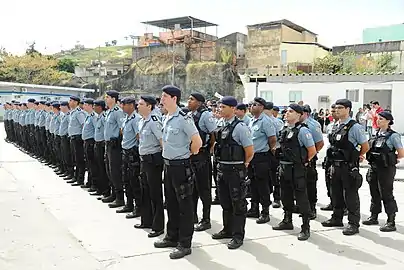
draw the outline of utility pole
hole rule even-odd
[[[255,97],[258,97],[259,95],[259,86],[258,77],[256,77],[256,86]]]
[[[101,86],[101,57],[100,46],[99,44],[98,53],[98,61],[99,73],[98,78],[99,76],[98,80],[99,79],[98,81],[99,85],[99,95],[101,96],[102,91]]]

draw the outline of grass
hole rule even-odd
[[[100,55],[100,60],[105,61],[109,63],[122,63],[123,59],[132,58],[132,46],[112,46],[108,47],[105,47],[89,49],[75,50],[70,50],[55,54],[55,57],[59,59],[68,58],[74,60],[81,66],[90,64],[92,60],[98,60]]]

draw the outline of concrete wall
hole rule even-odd
[[[391,42],[380,42],[376,43],[360,44],[349,45],[339,46],[334,46],[332,49],[333,54],[338,54],[343,52],[344,51],[354,51],[354,52],[367,54],[368,53],[390,52],[399,51],[403,51],[404,49],[404,41],[393,41]]]
[[[282,42],[316,42],[316,36],[306,31],[300,32],[293,29],[285,25],[282,25],[281,29],[282,33],[282,37],[281,38]]]
[[[316,58],[325,56],[329,53],[321,47],[315,44],[298,44],[282,43],[280,47],[280,51],[286,50],[287,58],[287,63],[313,63]]]

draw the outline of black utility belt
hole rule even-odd
[[[168,166],[177,166],[188,165],[190,164],[190,160],[189,158],[187,159],[179,159],[175,160],[163,159],[164,160],[164,164]]]
[[[88,138],[90,139],[86,139],[83,141],[88,143],[89,142],[95,142],[94,138]]]
[[[250,163],[252,164],[261,163],[268,163],[269,161],[269,153],[267,152],[262,152],[258,153],[255,153],[253,158]]]
[[[157,152],[157,153],[145,155],[141,155],[140,158],[140,159],[142,162],[153,163],[151,162],[156,161],[160,160],[160,164],[161,164],[162,156],[162,152]]]

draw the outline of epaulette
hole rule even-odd
[[[81,111],[81,108],[79,107],[78,106],[77,111]]]
[[[158,120],[157,116],[153,115],[152,114],[151,119],[154,121],[158,121]]]
[[[94,112],[92,112],[90,116],[94,116]]]
[[[102,114],[103,117],[106,117],[107,115],[108,114],[104,111]]]
[[[179,114],[185,117],[186,115],[187,117],[187,113],[185,113],[185,112],[181,110],[180,109]]]
[[[117,105],[116,107],[114,107],[113,111],[118,111],[120,109]]]
[[[65,115],[70,115],[70,112],[71,111],[67,112],[67,114]]]

